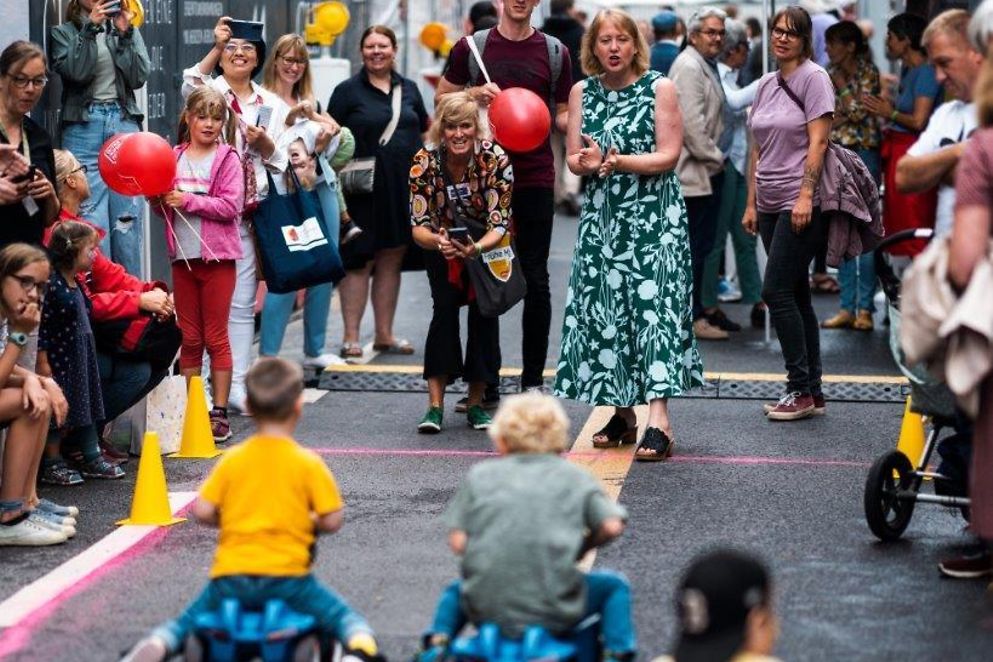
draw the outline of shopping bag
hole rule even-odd
[[[166,376],[146,397],[146,412],[145,421],[147,430],[158,433],[162,454],[178,452],[180,447],[187,396],[186,378],[181,375]]]
[[[303,189],[291,167],[290,172],[295,184],[295,190],[286,194],[278,194],[272,175],[267,173],[269,184],[269,196],[259,204],[253,218],[259,262],[269,291],[276,293],[286,293],[327,282],[338,283],[345,275],[342,262],[331,236],[317,193]]]

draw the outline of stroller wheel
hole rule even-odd
[[[914,483],[913,468],[908,458],[899,450],[892,450],[877,459],[870,469],[866,482],[864,496],[864,507],[866,519],[872,533],[883,541],[893,541],[898,539],[908,526],[916,503],[914,499],[898,498],[897,491],[911,489]]]

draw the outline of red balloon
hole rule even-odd
[[[102,146],[98,160],[100,173],[109,188],[123,195],[132,196],[156,196],[172,190],[176,172],[176,159],[172,148],[166,140],[157,134],[145,132],[126,134],[119,134],[112,137]]]
[[[489,122],[494,137],[497,143],[513,152],[525,152],[534,150],[547,139],[551,126],[551,117],[547,103],[533,92],[524,88],[515,87],[502,90],[489,107]]]

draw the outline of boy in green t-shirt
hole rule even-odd
[[[247,404],[257,426],[257,434],[225,452],[201,488],[192,512],[201,523],[220,528],[219,542],[207,587],[178,618],[156,628],[150,636],[138,643],[125,660],[161,660],[180,651],[199,614],[218,610],[224,599],[235,598],[246,608],[261,609],[269,599],[280,599],[297,612],[314,616],[319,632],[368,657],[377,656],[377,647],[370,625],[339,596],[316,580],[310,571],[316,532],[335,533],[343,523],[343,503],[333,476],[319,455],[298,445],[292,436],[303,410],[303,378],[300,366],[278,358],[261,358],[246,375]]]
[[[462,580],[450,584],[441,596],[432,627],[425,636],[421,662],[443,658],[449,643],[467,622],[498,624],[505,635],[517,638],[527,626],[540,625],[554,634],[566,633],[585,617],[598,612],[605,660],[626,660],[633,657],[636,645],[631,615],[630,589],[626,579],[617,573],[601,571],[582,573],[576,563],[587,551],[618,537],[624,529],[626,510],[608,499],[593,476],[558,455],[565,450],[568,421],[556,399],[542,394],[524,394],[508,398],[497,413],[489,431],[501,458],[483,461],[472,468],[445,514],[451,549],[462,558]]]

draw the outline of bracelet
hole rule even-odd
[[[481,255],[483,251],[482,252],[482,247],[480,242],[474,242],[473,245],[477,256]]]
[[[898,111],[894,109],[892,113],[890,115],[890,119],[893,123],[897,121]]]

